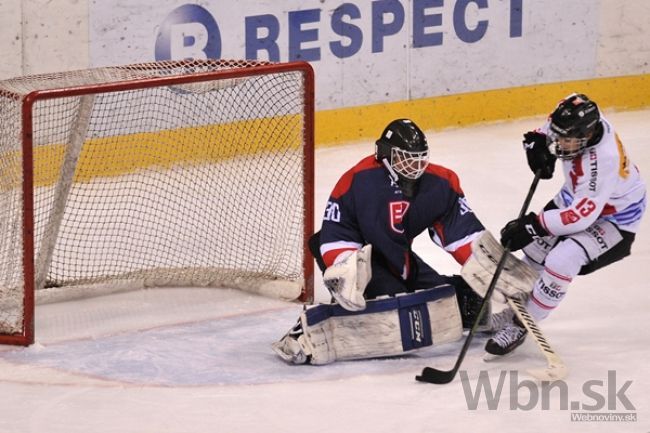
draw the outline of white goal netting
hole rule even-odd
[[[194,286],[221,286],[238,287],[288,299],[310,299],[310,275],[304,237],[310,231],[313,143],[309,74],[304,69],[236,61],[201,61],[161,62],[18,78],[0,82],[0,302],[0,333],[10,335],[25,332],[25,295],[33,279],[38,297],[46,298],[45,293],[87,293],[99,287]],[[30,194],[33,194],[33,227],[31,221]]]

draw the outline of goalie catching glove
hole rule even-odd
[[[325,285],[330,293],[339,304],[348,311],[360,311],[366,309],[366,302],[364,296],[365,289],[372,276],[371,267],[371,254],[372,248],[369,243],[359,250],[343,252],[337,257],[332,265],[326,269],[323,275],[323,280]]]

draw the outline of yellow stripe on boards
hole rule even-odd
[[[161,167],[166,168],[185,163],[196,164],[214,162],[235,157],[261,153],[284,152],[288,150],[299,150],[302,143],[302,116],[292,115],[272,118],[248,120],[224,124],[116,136],[86,140],[79,158],[74,178],[74,182],[86,182],[97,177],[117,176],[150,167]],[[64,158],[65,145],[61,144],[37,145],[34,150],[34,186],[52,185],[57,181]],[[15,170],[20,170],[19,158],[15,158]]]
[[[362,140],[374,140],[391,120],[398,118],[411,118],[424,130],[434,130],[535,116],[546,116],[561,98],[574,91],[585,93],[595,100],[602,109],[639,109],[650,105],[650,74],[546,84],[420,99],[416,100],[321,111],[316,113],[316,145],[321,147]],[[242,121],[225,124],[126,135],[86,140],[75,175],[76,182],[88,181],[96,177],[120,175],[153,166],[169,167],[175,164],[210,162],[241,155],[298,148],[302,142],[301,115]],[[59,176],[65,149],[63,143],[35,146],[34,152],[35,186],[53,185]],[[4,178],[2,190],[18,187],[21,177],[20,152],[8,152],[1,157],[8,162],[0,167],[0,173]],[[254,144],[244,143],[244,136]]]
[[[643,75],[606,78],[537,85],[419,99],[415,100],[321,111],[316,114],[316,146],[329,146],[354,141],[376,139],[387,124],[397,118],[410,118],[424,130],[460,127],[481,123],[516,119],[524,117],[548,115],[563,97],[573,92],[585,93],[598,103],[602,109],[612,108],[627,110],[650,106],[650,74]]]

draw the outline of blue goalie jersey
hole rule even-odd
[[[462,265],[471,253],[471,243],[485,229],[468,205],[457,176],[453,171],[431,163],[419,180],[418,193],[413,197],[406,197],[390,176],[387,169],[377,161],[373,155],[363,159],[340,178],[329,198],[324,215],[320,237],[320,253],[326,266],[330,266],[339,254],[347,250],[356,250],[367,244],[373,244],[373,276],[375,272],[375,258],[397,278],[407,282],[417,266],[422,273],[422,267],[430,268],[411,252],[411,243],[416,236],[426,230],[433,241],[448,252]]]

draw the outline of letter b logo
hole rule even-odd
[[[213,16],[203,7],[192,4],[186,4],[175,9],[169,14],[161,25],[156,39],[155,60],[171,60],[221,58],[221,38],[219,28]]]

